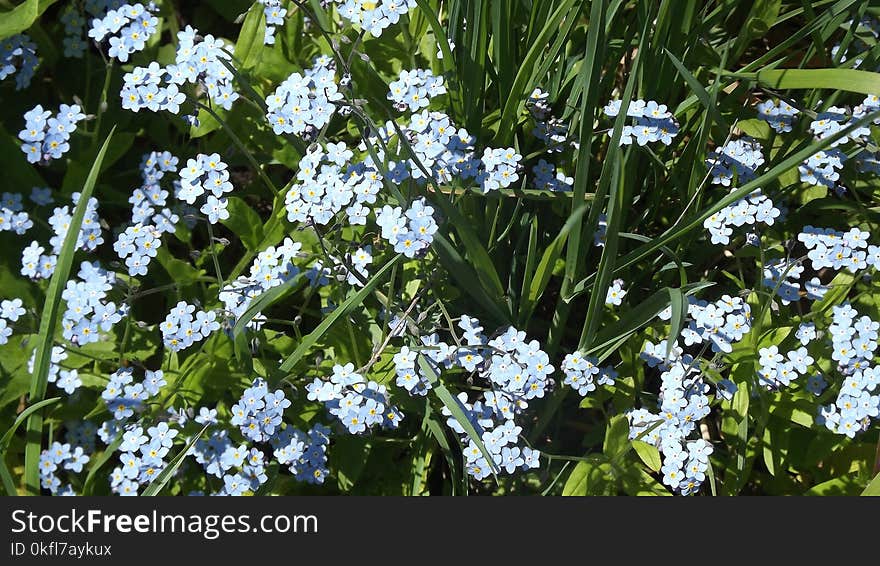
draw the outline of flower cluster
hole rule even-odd
[[[103,20],[110,10],[121,11],[129,4],[126,0],[86,0],[83,4],[77,3],[71,3],[62,10],[59,20],[63,24],[65,35],[62,42],[63,48],[64,57],[82,58],[85,54],[87,46],[86,34],[89,20]],[[109,21],[108,25],[114,25],[116,21]]]
[[[776,389],[782,386],[789,386],[792,380],[801,375],[806,375],[809,367],[815,360],[809,354],[805,346],[788,352],[783,356],[776,345],[759,349],[759,362],[760,368],[758,372],[760,382],[769,389]]]
[[[667,111],[667,106],[653,101],[635,100],[630,102],[629,106],[626,112],[627,117],[633,118],[633,124],[624,125],[619,144],[623,146],[632,144],[634,139],[639,146],[658,141],[669,146],[680,130],[671,112]],[[605,115],[612,118],[616,117],[621,110],[622,100],[612,100],[602,109]]]
[[[376,202],[376,197],[382,186],[382,177],[371,163],[371,159],[356,165],[347,165],[353,154],[343,142],[327,144],[325,149],[317,143],[301,158],[297,175],[298,183],[293,185],[284,199],[289,222],[310,222],[321,225],[327,225],[344,207],[350,224],[366,224],[366,218],[369,213],[368,205]]]
[[[758,118],[768,123],[770,127],[778,133],[791,132],[797,115],[799,111],[786,102],[782,101],[768,100],[759,103],[756,107]]]
[[[774,224],[777,218],[782,214],[782,210],[776,207],[771,199],[764,194],[761,189],[757,189],[747,196],[715,213],[704,220],[703,226],[708,230],[712,243],[725,245],[729,244],[734,228],[738,228],[746,225],[755,226],[760,223],[770,226]]]
[[[538,163],[532,168],[532,187],[539,190],[560,191],[569,191],[573,189],[574,179],[566,175],[552,164],[541,158]]]
[[[118,235],[113,247],[119,258],[125,262],[129,275],[133,277],[146,275],[152,258],[156,256],[162,244],[161,236],[165,233],[173,233],[180,218],[172,209],[167,207],[168,192],[161,187],[160,182],[166,172],[175,171],[178,159],[167,152],[152,152],[143,157],[140,168],[144,184],[134,190],[129,200],[132,205],[132,225],[127,227]]]
[[[207,216],[210,223],[215,224],[220,220],[229,219],[228,200],[222,196],[233,190],[227,164],[223,162],[218,154],[214,153],[210,155],[200,154],[193,159],[188,160],[186,166],[180,169],[180,187],[175,196],[190,205],[195,204],[196,200],[207,192],[210,193],[199,210]]]
[[[539,453],[526,446],[518,446],[521,429],[515,422],[516,415],[527,409],[529,400],[543,397],[552,383],[550,377],[555,370],[547,355],[536,340],[528,340],[525,333],[510,327],[491,339],[484,335],[479,320],[464,314],[457,325],[463,332],[461,344],[453,346],[441,341],[437,334],[421,337],[424,348],[415,350],[405,346],[394,356],[397,385],[414,395],[425,395],[432,386],[421,364],[427,364],[428,370],[439,374],[442,370],[457,367],[467,372],[474,372],[489,383],[491,389],[471,405],[465,392],[458,394],[461,405],[492,460],[491,464],[477,443],[445,406],[443,412],[450,427],[461,436],[465,447],[468,473],[476,479],[483,479],[499,468],[511,473],[519,469],[537,468],[539,464]]]
[[[245,437],[254,442],[268,442],[280,428],[284,410],[292,404],[280,389],[270,393],[264,380],[257,378],[250,387],[244,391],[239,401],[231,407],[232,417],[229,424],[237,426]]]
[[[280,465],[287,465],[290,472],[294,475],[296,480],[312,484],[322,484],[329,473],[327,466],[327,450],[330,440],[331,430],[327,427],[317,423],[307,434],[289,425],[272,438],[273,454]]]
[[[43,109],[41,105],[36,106],[25,114],[25,128],[17,135],[22,141],[21,149],[27,157],[28,162],[35,163],[42,161],[47,163],[53,159],[58,159],[70,149],[69,141],[71,133],[76,130],[76,124],[86,118],[77,104],[71,105],[61,104],[57,114],[53,117],[51,111]]]
[[[732,297],[724,294],[720,299],[712,303],[707,301],[690,298],[688,308],[688,315],[691,319],[688,324],[682,331],[681,336],[683,343],[687,346],[698,344],[706,344],[710,347],[712,352],[720,352],[731,353],[732,345],[741,340],[745,334],[751,330],[751,307],[740,297]],[[660,319],[667,320],[671,319],[671,308],[667,307],[660,315]]]
[[[567,123],[553,116],[550,104],[547,102],[549,95],[537,87],[526,101],[526,106],[535,123],[535,128],[531,131],[535,137],[546,144],[548,152],[555,153],[563,151],[569,135],[569,128]]]
[[[28,213],[24,211],[21,194],[4,192],[0,201],[0,232],[5,231],[13,231],[20,236],[25,233],[33,226],[33,222],[29,217]]]
[[[220,324],[217,320],[217,313],[213,311],[196,311],[194,306],[181,300],[169,313],[160,326],[165,346],[174,351],[179,351],[187,348],[195,343],[208,338],[210,334],[220,329]]]
[[[431,98],[446,93],[447,91],[442,77],[435,77],[430,70],[415,69],[411,71],[402,70],[400,74],[399,79],[389,84],[389,92],[386,97],[394,103],[395,108],[402,112],[408,109],[412,112],[416,112],[428,106]]]
[[[150,484],[166,465],[164,459],[168,454],[179,431],[171,427],[165,422],[160,422],[155,426],[147,428],[146,435],[142,426],[131,426],[122,434],[122,442],[119,447],[120,455],[120,464],[111,473],[111,488],[114,493],[123,496],[136,496],[140,485]]]
[[[429,247],[438,228],[437,224],[433,217],[434,208],[426,204],[425,198],[421,197],[412,203],[405,213],[401,207],[384,206],[381,211],[377,213],[376,222],[382,229],[381,234],[383,238],[393,244],[395,252],[401,253],[410,258],[414,257]]]
[[[867,244],[870,233],[854,227],[847,232],[840,232],[830,228],[817,228],[808,225],[804,227],[798,235],[798,239],[809,250],[807,257],[812,268],[817,271],[827,268],[838,270],[845,268],[854,273],[869,266],[880,269],[880,247]]]
[[[654,346],[649,341],[641,355],[650,367],[658,367],[662,372],[658,412],[654,413],[644,408],[634,409],[627,413],[630,424],[629,439],[637,439],[655,446],[663,454],[662,482],[683,495],[693,494],[698,491],[706,477],[712,446],[702,438],[694,439],[688,438],[695,433],[699,435],[697,423],[709,414],[708,386],[702,380],[700,368],[693,357],[682,353],[681,348],[676,345],[668,358],[666,340]]]
[[[226,313],[232,317],[232,324],[246,312],[254,298],[267,290],[282,284],[296,276],[301,271],[292,261],[299,255],[302,245],[298,242],[294,242],[288,236],[278,247],[272,246],[259,253],[251,265],[249,277],[240,277],[222,289],[218,297],[224,304]],[[248,323],[247,327],[258,331],[265,320],[264,316],[258,312]]]
[[[41,487],[48,490],[54,495],[75,495],[71,485],[63,485],[57,474],[63,469],[75,473],[81,473],[85,464],[89,463],[90,458],[81,446],[74,447],[69,443],[61,443],[56,441],[47,449],[41,452],[39,460],[39,468]]]
[[[158,395],[162,387],[167,384],[162,370],[152,371],[146,370],[144,380],[140,382],[134,382],[133,368],[127,367],[119,369],[112,374],[101,396],[112,415],[111,419],[104,422],[98,430],[98,435],[105,444],[109,445],[125,427],[125,423],[134,415],[143,411],[148,400]]]
[[[838,183],[840,179],[840,171],[848,159],[848,155],[837,147],[849,141],[860,142],[866,138],[870,138],[870,129],[867,124],[855,129],[845,136],[833,142],[830,149],[818,152],[799,165],[800,178],[803,182],[832,189],[839,195],[846,192],[846,188]],[[858,120],[880,109],[880,99],[875,95],[869,95],[864,99],[862,104],[855,107],[850,117],[846,109],[833,106],[817,114],[816,119],[810,122],[809,131],[818,139],[824,139],[832,136],[851,125]],[[880,119],[874,119],[874,124],[880,123]]]
[[[62,334],[65,339],[80,345],[96,342],[100,339],[100,332],[109,332],[128,312],[128,304],[117,306],[114,302],[106,300],[108,294],[116,280],[116,274],[103,269],[98,262],[82,262],[78,275],[79,281],[69,280],[62,294],[62,298],[66,301],[66,309],[62,317]]]
[[[165,173],[176,171],[179,160],[169,152],[158,152],[154,151],[143,156],[140,167],[143,182],[141,186],[133,190],[128,202],[132,205],[132,222],[136,224],[153,225],[161,233],[173,233],[179,218],[167,205],[168,191],[162,188],[160,182],[165,177]]]
[[[342,17],[376,37],[380,37],[384,29],[398,22],[401,17],[417,6],[416,0],[332,0],[339,5],[337,11]]]
[[[276,135],[292,133],[308,139],[313,139],[322,128],[328,124],[335,110],[335,103],[343,98],[335,79],[334,62],[326,57],[317,57],[313,66],[302,74],[294,72],[284,81],[266,98],[267,110],[267,119]]]
[[[117,9],[109,9],[102,18],[94,18],[89,29],[88,36],[98,43],[106,40],[109,45],[108,55],[123,63],[128,61],[130,55],[144,49],[148,40],[157,30],[158,19],[155,14],[158,13],[158,7],[151,1],[145,7],[142,3],[125,4]]]
[[[317,378],[306,387],[309,401],[318,401],[324,403],[329,413],[338,419],[341,424],[352,434],[363,433],[377,425],[388,430],[397,428],[404,414],[391,404],[386,387],[373,381],[366,382],[360,374],[354,372],[354,365],[350,363],[343,366],[338,364],[333,367],[333,373],[328,381]]]
[[[565,376],[562,383],[571,387],[584,397],[596,389],[598,385],[614,385],[617,373],[612,366],[600,367],[598,357],[584,356],[581,352],[577,351],[564,357],[561,369]]]
[[[755,139],[744,137],[735,140],[731,140],[716,150],[711,152],[706,162],[709,167],[709,172],[712,177],[711,182],[728,187],[735,181],[739,184],[747,183],[755,178],[757,169],[765,162],[761,146]]]
[[[878,332],[880,324],[866,316],[859,317],[857,311],[846,301],[842,305],[833,307],[833,321],[828,330],[833,346],[832,359],[838,363],[838,370],[843,376],[843,381],[837,397],[834,403],[821,407],[817,421],[833,432],[853,438],[857,433],[865,431],[869,428],[872,418],[876,418],[880,412],[880,389],[880,371],[871,365],[878,346]]]
[[[508,187],[519,179],[518,170],[519,162],[523,157],[512,148],[503,149],[499,148],[486,148],[481,159],[483,170],[477,174],[476,178],[483,193]]]
[[[282,5],[282,0],[258,0],[264,7],[264,12],[266,23],[264,38],[264,45],[273,45],[275,42],[275,36],[276,26],[284,25],[284,19],[287,14],[287,10]]]
[[[231,61],[231,49],[222,39],[218,39],[209,34],[197,41],[197,30],[189,26],[177,34],[178,42],[175,63],[164,68],[154,61],[147,67],[137,67],[123,76],[124,84],[120,92],[123,108],[137,112],[143,108],[155,112],[166,110],[174,114],[180,113],[180,106],[186,99],[186,95],[179,89],[187,84],[203,85],[212,104],[228,110],[239,96],[233,87],[232,74],[222,61]],[[189,116],[188,121],[195,126],[198,122],[197,117]]]
[[[54,233],[48,242],[52,247],[52,253],[48,255],[44,254],[45,249],[37,241],[33,241],[22,251],[22,263],[21,274],[34,280],[50,278],[53,272],[64,240],[69,230],[72,217],[69,206],[54,208],[53,214],[49,219],[49,223]],[[104,241],[97,212],[98,202],[96,198],[92,197],[88,201],[76,245],[77,250],[93,251]],[[73,203],[77,204],[81,194],[77,192],[72,195]]]
[[[29,86],[39,62],[36,52],[36,45],[27,34],[17,34],[0,41],[0,81],[4,80],[10,76],[15,75],[16,90],[23,90]]]
[[[460,435],[464,449],[467,473],[478,481],[484,479],[497,470],[505,470],[509,475],[519,470],[526,471],[540,467],[540,452],[527,446],[519,446],[522,428],[515,423],[506,397],[500,397],[490,392],[485,395],[485,401],[476,401],[470,404],[466,393],[460,392],[457,398],[469,422],[480,436],[485,452],[456,419],[445,405],[441,413],[447,417],[447,425]],[[491,460],[487,459],[486,453]]]
[[[15,298],[10,300],[3,299],[0,303],[0,345],[6,344],[13,331],[8,324],[18,321],[20,317],[24,315],[26,311],[23,307],[23,301],[19,298]]]

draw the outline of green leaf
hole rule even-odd
[[[616,415],[611,418],[606,428],[606,432],[603,447],[603,453],[609,460],[614,461],[628,450],[630,446],[629,437],[629,424],[626,415]]]
[[[239,237],[247,249],[251,251],[257,251],[260,244],[263,238],[263,228],[262,221],[257,213],[241,199],[236,197],[227,197],[228,202],[227,206],[229,213],[229,218],[220,221],[232,231],[235,235]]]
[[[76,246],[88,202],[92,195],[103,160],[115,132],[115,125],[97,155],[82,189],[78,203],[75,208],[48,288],[41,318],[30,393],[30,401],[35,404],[43,399],[46,392],[53,342],[61,309],[62,293],[70,274],[76,250]],[[25,453],[25,483],[28,493],[35,495],[40,494],[39,461],[41,446],[43,419],[40,411],[36,411],[29,416],[27,424],[27,441]]]
[[[771,69],[757,72],[757,79],[760,84],[771,88],[783,90],[796,89],[830,89],[836,91],[845,91],[866,94],[874,94],[880,92],[880,74],[872,72],[850,69]]]
[[[635,451],[644,464],[650,469],[655,472],[659,472],[661,468],[661,458],[658,449],[652,445],[642,441],[634,440],[631,443]]]
[[[603,457],[594,455],[583,461],[578,462],[572,471],[563,488],[562,496],[610,495],[614,493],[614,485],[610,480],[612,467]]]
[[[861,494],[861,496],[880,496],[880,473],[878,473],[868,485]]]
[[[204,433],[211,424],[208,423],[191,439],[183,449],[179,451],[169,463],[146,488],[141,495],[149,497],[158,495],[173,475],[182,464],[187,454],[190,450]]]
[[[287,357],[280,367],[280,372],[290,373],[297,363],[326,332],[336,321],[345,316],[359,306],[365,299],[378,285],[384,277],[399,260],[403,256],[397,255],[390,260],[377,272],[371,278],[358,292],[349,298],[323,319],[321,323],[311,333],[304,337],[293,353]]]
[[[14,480],[7,466],[4,458],[0,455],[0,479],[5,491],[8,496],[17,496],[18,494]]]
[[[26,0],[25,2],[17,6],[11,11],[0,13],[0,40],[4,39],[24,31],[30,27],[48,7],[55,3],[56,0]]]
[[[263,50],[266,25],[264,6],[260,2],[255,2],[248,11],[234,49],[234,57],[239,63],[239,68],[245,70],[254,67],[260,59]]]
[[[723,495],[737,495],[745,481],[746,454],[748,439],[749,421],[748,416],[750,396],[748,382],[737,382],[738,389],[729,405],[724,412],[722,420],[722,431],[725,437],[729,439],[730,449],[730,460],[727,465],[722,492]],[[749,363],[740,365],[741,372],[737,372],[735,367],[731,372],[739,375],[743,375],[752,371],[754,365]]]

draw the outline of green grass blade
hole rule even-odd
[[[664,52],[671,61],[673,65],[706,109],[714,121],[718,124],[726,131],[730,129],[730,127],[721,115],[713,101],[710,95],[696,77],[687,70],[681,61],[677,58],[668,50],[664,49]]]
[[[828,89],[836,91],[844,91],[865,94],[875,94],[880,92],[880,73],[848,69],[771,69],[757,72],[757,80],[759,84],[770,88],[782,90],[813,89]]]
[[[509,313],[499,305],[503,304],[503,297],[499,295],[492,296],[486,291],[473,267],[464,260],[449,240],[437,233],[434,240],[433,248],[453,279],[458,282],[461,289],[468,294],[499,323],[511,323]]]
[[[667,346],[666,357],[668,359],[672,352],[673,348],[677,343],[682,330],[686,322],[686,318],[688,313],[688,304],[684,294],[681,289],[669,288],[670,302],[671,309],[670,330],[667,340]]]
[[[477,235],[471,227],[471,223],[448,201],[442,197],[435,200],[448,218],[450,225],[454,227],[464,246],[471,264],[476,271],[480,281],[489,293],[502,298],[505,294],[503,285],[493,262],[486,249],[480,241]]]
[[[498,470],[494,460],[482,441],[482,436],[467,417],[463,406],[460,400],[450,392],[440,380],[439,376],[432,366],[426,361],[425,357],[420,355],[418,361],[420,369],[432,386],[432,390],[443,404],[464,429],[469,438],[475,443],[490,466],[494,476]]]
[[[203,427],[169,463],[146,488],[141,495],[146,497],[157,496],[165,486],[172,476],[182,464],[187,454],[190,450],[204,433],[210,425],[210,423],[203,426]]]
[[[401,259],[402,255],[396,255],[371,277],[369,281],[357,292],[336,308],[333,312],[326,316],[318,326],[311,333],[304,337],[293,353],[287,357],[280,367],[280,371],[284,373],[290,373],[297,363],[328,330],[336,321],[345,316],[359,306],[365,299],[378,285],[395,264]]]
[[[0,455],[0,481],[2,483],[4,490],[8,496],[17,496],[18,494],[14,479],[7,466],[3,455]]]
[[[61,400],[61,397],[54,397],[54,398],[43,400],[28,407],[18,415],[12,426],[7,431],[0,440],[0,459],[5,454],[6,448],[13,435],[18,428],[25,420],[29,416],[36,411],[53,404]]]
[[[93,495],[93,486],[98,472],[114,455],[123,441],[123,435],[124,431],[120,431],[118,435],[104,451],[98,459],[91,462],[91,468],[90,468],[83,486],[82,495]]]
[[[571,214],[560,232],[543,254],[533,275],[529,272],[531,279],[527,294],[523,297],[520,305],[519,320],[525,322],[530,318],[538,301],[543,294],[550,280],[554,266],[561,255],[570,234],[574,229],[580,229],[582,217],[588,209],[588,205],[582,205]]]
[[[581,0],[565,0],[549,17],[534,42],[530,47],[520,65],[511,89],[506,95],[506,101],[502,110],[498,141],[501,146],[509,145],[514,137],[516,122],[525,105],[526,97],[530,94],[527,89],[535,86],[535,81],[541,76],[540,72],[544,65],[539,63],[539,59],[549,67],[564,44],[564,40],[553,45],[554,50],[547,51],[548,45],[552,37],[560,32],[560,26],[567,15],[569,23],[565,30],[569,32],[578,13],[572,10]]]
[[[241,335],[247,324],[251,322],[255,316],[273,305],[287,295],[295,291],[303,281],[304,275],[300,273],[281,284],[270,289],[262,293],[253,300],[247,310],[237,319],[232,331],[234,336]]]
[[[37,344],[29,401],[35,404],[43,400],[47,387],[52,348],[61,308],[61,295],[69,277],[73,262],[77,242],[89,199],[91,198],[103,160],[115,132],[115,125],[94,160],[81,192],[80,198],[75,208],[47,291],[39,328],[39,338]],[[28,495],[37,495],[41,492],[38,465],[41,448],[43,419],[41,411],[36,411],[29,415],[27,423],[27,440],[25,452],[25,484]]]

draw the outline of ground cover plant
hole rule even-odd
[[[880,6],[864,0],[660,0],[210,0],[186,2],[0,0],[0,362],[0,478],[6,494],[231,495],[359,494],[448,495],[816,495],[878,493],[880,370],[874,365],[879,329],[880,207]]]

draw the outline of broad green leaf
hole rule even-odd
[[[610,420],[606,428],[606,432],[603,445],[603,454],[611,461],[615,460],[629,449],[630,445],[629,438],[629,424],[626,415],[615,415]]]
[[[615,490],[613,483],[610,479],[612,471],[610,463],[601,456],[594,456],[582,461],[578,462],[572,471],[563,488],[562,496],[612,495]]]
[[[56,0],[26,0],[24,3],[20,4],[10,11],[6,12],[0,13],[0,40],[2,40],[26,30],[32,25],[47,8],[56,2]]]
[[[229,214],[229,218],[220,221],[232,231],[235,235],[239,237],[247,249],[251,251],[258,251],[258,247],[262,241],[263,237],[263,228],[262,221],[259,216],[249,205],[239,198],[235,197],[227,197],[227,206]]]
[[[661,458],[658,449],[652,445],[642,441],[634,440],[631,442],[635,451],[644,464],[650,469],[655,472],[659,472],[661,467]]]
[[[880,473],[878,473],[868,485],[861,494],[861,496],[880,496]]]
[[[264,5],[255,1],[247,13],[234,49],[234,57],[239,63],[239,68],[245,70],[250,69],[256,65],[259,60],[264,47],[266,24]]]

